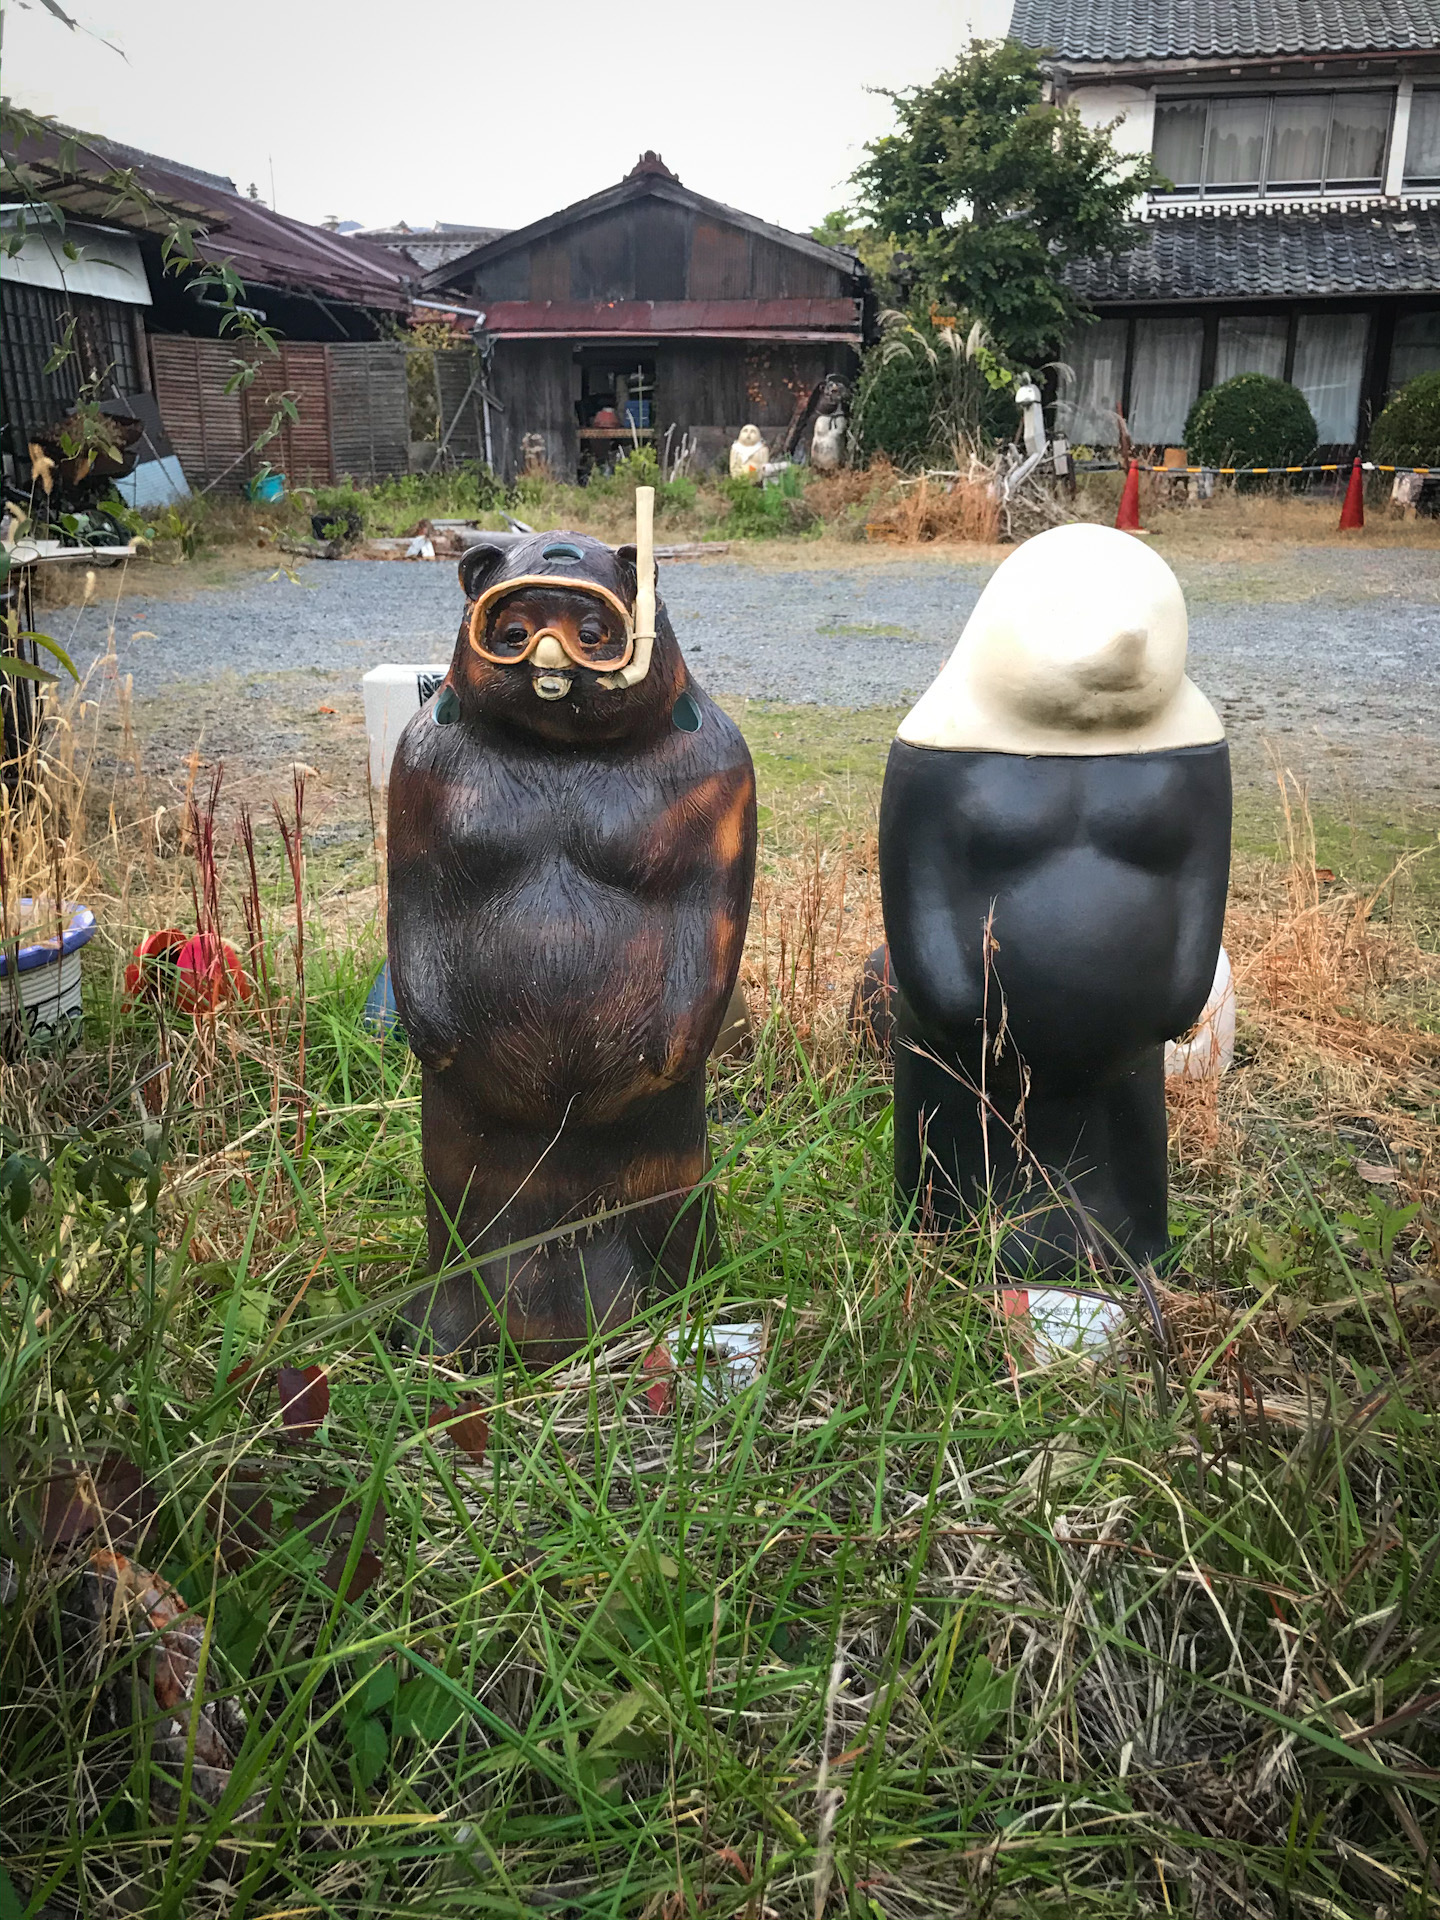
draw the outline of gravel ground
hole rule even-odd
[[[1321,547],[1237,564],[1180,563],[1191,606],[1191,674],[1224,711],[1242,777],[1263,769],[1267,738],[1323,785],[1339,771],[1349,786],[1440,803],[1440,555],[1412,549],[1372,549],[1362,554]],[[250,703],[321,698],[341,703],[367,667],[381,660],[440,661],[449,657],[462,604],[452,566],[339,562],[301,566],[298,586],[281,574],[178,600],[127,596],[119,602],[115,651],[141,702],[184,694],[211,707],[211,743],[242,752]],[[662,589],[692,669],[713,694],[848,707],[899,707],[925,688],[950,650],[991,569],[930,559],[809,566],[723,560],[662,566]],[[82,615],[73,645],[78,664],[101,649],[106,613],[94,607]],[[56,615],[62,634],[73,616]]]

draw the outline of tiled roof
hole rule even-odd
[[[1066,281],[1089,302],[1294,298],[1386,293],[1440,293],[1440,205],[1417,205],[1385,208],[1263,209],[1252,212],[1187,210],[1162,213],[1146,224],[1145,236],[1128,252],[1098,257],[1072,268]]]
[[[1047,49],[1064,59],[1115,62],[1256,55],[1382,51],[1440,48],[1440,0],[1014,0],[1009,36],[1036,49]]]

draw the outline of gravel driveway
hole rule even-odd
[[[1191,674],[1224,711],[1242,778],[1261,772],[1266,737],[1323,786],[1341,770],[1346,785],[1440,803],[1440,555],[1409,549],[1314,549],[1246,563],[1179,563],[1191,608]],[[841,560],[823,567],[729,559],[662,565],[662,592],[695,675],[715,694],[845,707],[898,707],[924,690],[952,646],[991,569],[944,558]],[[451,651],[462,604],[453,566],[341,561],[301,565],[298,586],[281,574],[176,600],[127,596],[119,603],[115,643],[121,671],[133,673],[136,697],[181,695],[213,703],[214,730],[233,734],[246,707],[281,691],[341,701],[367,667],[381,660],[442,661]],[[74,641],[77,663],[100,650],[106,613],[92,608],[83,615]]]

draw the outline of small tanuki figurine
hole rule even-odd
[[[1181,588],[1166,564],[1131,536],[1091,526],[1067,526],[1033,537],[1004,562],[985,589],[950,660],[901,725],[888,762],[881,804],[879,857],[884,918],[895,985],[895,1156],[898,1205],[920,1225],[941,1228],[969,1219],[989,1201],[1010,1220],[1000,1256],[1008,1271],[1073,1272],[1090,1236],[1073,1202],[1138,1260],[1159,1258],[1168,1248],[1164,1047],[1199,1016],[1215,974],[1227,889],[1232,809],[1228,752],[1218,715],[1185,674],[1187,623]]]
[[[732,478],[759,478],[770,459],[770,451],[755,424],[745,424],[730,449],[729,470]]]
[[[655,586],[652,489],[637,489],[637,546],[615,550],[589,537],[559,532],[469,548],[459,566],[468,602],[448,676],[399,739],[389,792],[389,951],[399,1017],[422,1067],[422,1129],[431,1270],[440,1278],[410,1308],[443,1351],[511,1339],[544,1362],[633,1315],[657,1275],[681,1284],[708,1244],[709,1208],[689,1194],[708,1168],[705,1067],[736,981],[755,871],[756,819],[753,764],[740,731],[691,679]],[[529,1250],[501,1251],[535,1235],[553,1236]]]
[[[843,411],[817,413],[812,434],[810,460],[812,468],[818,472],[835,472],[844,466],[847,421]]]

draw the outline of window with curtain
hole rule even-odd
[[[1156,444],[1181,444],[1186,418],[1198,393],[1204,322],[1199,317],[1142,319],[1137,321],[1130,387],[1129,428],[1134,440]]]
[[[1315,418],[1320,444],[1352,444],[1356,438],[1369,320],[1364,313],[1303,314],[1298,317],[1292,380],[1306,399]]]
[[[1254,372],[1277,378],[1284,377],[1288,322],[1283,316],[1265,315],[1223,316],[1218,323],[1215,383],[1219,384],[1243,373]]]
[[[1407,185],[1440,181],[1440,90],[1417,90],[1412,97],[1404,175]]]
[[[1123,319],[1103,319],[1078,331],[1063,360],[1070,374],[1060,374],[1057,416],[1059,428],[1075,445],[1112,446],[1118,443],[1118,417],[1123,393],[1127,324]]]
[[[1419,375],[1440,370],[1440,308],[1400,315],[1396,320],[1389,372],[1389,390],[1391,394]]]
[[[1373,189],[1381,187],[1395,96],[1392,91],[1336,91],[1206,96],[1157,102],[1152,158],[1176,192],[1230,194]],[[1440,114],[1440,92],[1413,96],[1410,151],[1416,154],[1417,112],[1424,118],[1421,103],[1433,99]],[[1440,178],[1440,150],[1429,154]]]

